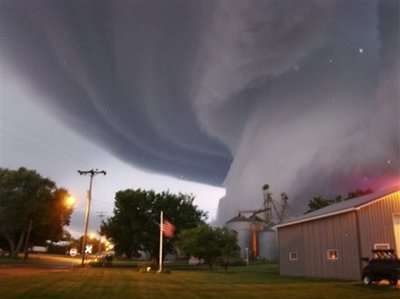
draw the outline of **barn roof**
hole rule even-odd
[[[358,210],[365,206],[382,198],[383,197],[395,192],[400,191],[400,186],[398,186],[389,188],[376,192],[355,198],[347,200],[334,204],[328,206],[315,211],[284,222],[279,224],[274,227],[279,228],[305,222],[340,214],[347,213],[351,211]]]

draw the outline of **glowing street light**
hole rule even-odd
[[[27,233],[27,235],[25,239],[24,250],[24,254],[23,261],[25,261],[28,257],[28,246],[30,238],[33,222],[33,221],[34,220],[30,219],[28,228]],[[67,196],[64,201],[64,205],[68,208],[72,208],[75,204],[76,202],[76,198],[70,195]]]
[[[77,200],[74,196],[70,195],[65,199],[64,205],[65,203],[65,206],[69,207],[73,207],[76,204]]]

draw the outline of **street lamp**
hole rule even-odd
[[[77,201],[78,200],[74,197],[70,195],[65,199],[64,205],[65,204],[66,207],[70,208],[74,206]]]
[[[30,219],[28,227],[27,234],[25,241],[24,248],[24,254],[23,261],[27,261],[26,260],[28,257],[28,247],[30,239],[31,232],[32,230],[33,221],[34,220]],[[69,196],[64,199],[64,204],[68,209],[73,207],[74,206],[76,202],[76,198],[71,195],[67,195]]]
[[[101,237],[103,236],[99,235],[99,242],[98,255],[100,256],[102,253],[102,243],[105,243],[105,240]]]

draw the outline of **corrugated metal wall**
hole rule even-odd
[[[280,275],[305,275],[305,262],[308,258],[305,258],[305,248],[303,234],[303,229],[302,225],[291,225],[293,226],[283,227],[278,229],[278,239],[279,253]],[[290,252],[297,252],[298,260],[290,260]]]
[[[277,252],[277,232],[272,230],[268,231],[263,230],[259,234],[259,241],[260,257],[265,259],[268,260],[274,260],[276,261],[278,255]]]
[[[372,255],[371,251],[375,243],[389,243],[391,248],[396,249],[396,242],[394,232],[394,214],[400,213],[400,192],[395,192],[362,208],[358,212],[358,217],[360,233],[361,247],[361,256],[371,257]],[[400,249],[397,249],[398,252]]]
[[[237,238],[238,244],[240,248],[240,255],[242,259],[245,259],[247,256],[246,252],[246,248],[251,251],[251,222],[249,221],[237,221],[233,222],[230,222],[225,224],[226,227],[236,232],[237,234]]]
[[[321,277],[350,279],[360,279],[360,275],[358,257],[356,220],[354,212],[298,224],[293,226],[283,227],[279,229],[280,263],[280,268],[281,274],[288,275],[301,275],[313,277]],[[327,253],[330,249],[338,251],[338,260],[328,260]],[[291,251],[298,251],[298,261],[290,261],[289,256]]]

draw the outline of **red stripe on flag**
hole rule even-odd
[[[175,230],[175,226],[170,222],[167,220],[166,219],[163,223],[163,234],[165,237],[172,238],[174,237]]]

